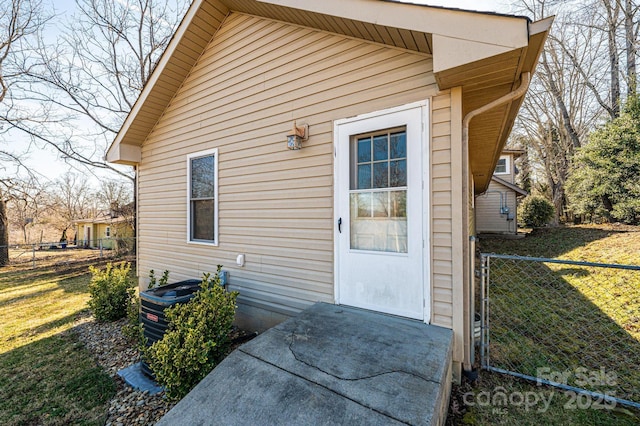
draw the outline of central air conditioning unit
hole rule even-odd
[[[168,327],[165,315],[166,309],[177,304],[188,302],[200,288],[201,280],[191,279],[147,290],[140,293],[140,300],[141,304],[139,317],[144,329],[144,335],[148,346],[162,339]],[[141,367],[142,371],[149,377],[153,377],[153,374],[148,364],[143,359]]]

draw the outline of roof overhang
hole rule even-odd
[[[533,74],[544,45],[548,32],[553,21],[553,16],[540,21],[527,23],[528,44],[520,48],[435,74],[441,88],[460,86],[462,90],[463,116],[515,90],[522,82],[521,76],[527,72]],[[493,172],[509,136],[524,96],[521,96],[475,117],[470,123],[469,132],[469,167],[473,177],[475,194],[480,194],[488,188]]]
[[[87,218],[74,220],[73,223],[78,224],[82,223],[87,224],[114,224],[125,223],[130,220],[126,217],[121,216],[116,218],[105,217],[97,218]]]
[[[513,148],[505,148],[504,150],[503,148],[501,155],[510,155],[514,157],[515,158],[517,158],[525,154],[527,152],[523,149]]]
[[[493,176],[491,180],[494,182],[504,186],[509,189],[510,189],[515,192],[518,196],[527,196],[528,192],[518,186],[500,178]]]
[[[193,66],[229,13],[240,12],[354,37],[411,51],[432,57],[435,77],[440,90],[462,86],[463,114],[490,102],[513,90],[519,83],[521,73],[534,70],[552,19],[532,23],[525,17],[513,16],[379,0],[327,0],[302,2],[298,0],[194,0],[150,78],[106,154],[106,160],[115,163],[135,165],[141,161],[141,145],[148,136]],[[477,116],[472,122],[469,131],[470,168],[474,178],[476,192],[482,192],[488,186],[493,170],[508,136],[523,98]]]

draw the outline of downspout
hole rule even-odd
[[[467,113],[462,122],[462,142],[463,172],[462,181],[463,199],[468,200],[469,182],[469,126],[472,119],[477,116],[494,108],[515,100],[523,96],[526,92],[530,83],[531,76],[530,72],[525,72],[521,74],[521,82],[518,88],[487,104]],[[474,361],[474,318],[475,314],[474,299],[474,265],[471,260],[467,271],[469,288],[468,298],[465,305],[468,315],[467,322],[468,330],[468,334],[464,345],[467,352],[463,364],[463,369],[468,372],[472,372]],[[468,224],[468,201],[463,203],[463,211],[464,225]],[[476,254],[474,253],[468,257],[473,260]],[[470,236],[474,239],[469,241],[472,243],[475,241],[475,236]]]

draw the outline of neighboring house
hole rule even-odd
[[[460,378],[461,368],[471,369],[473,356],[473,206],[474,195],[486,191],[539,57],[552,19],[531,23],[527,18],[374,0],[329,0],[304,2],[293,0],[195,0],[107,153],[109,162],[134,165],[137,173],[138,274],[141,288],[146,288],[148,270],[169,270],[173,280],[196,278],[222,264],[229,273],[229,288],[239,291],[237,321],[243,327],[265,330],[318,301],[342,304],[408,317],[454,330],[454,373]]]
[[[94,248],[113,249],[117,248],[118,240],[128,240],[134,237],[133,229],[131,225],[131,220],[126,217],[121,217],[113,218],[109,215],[104,214],[96,218],[75,220],[76,228],[77,245],[89,248]]]
[[[476,233],[486,233],[517,234],[517,197],[529,195],[526,191],[516,185],[515,180],[516,173],[515,160],[525,152],[523,150],[507,149],[502,152],[495,169],[488,188],[484,193],[475,197]]]

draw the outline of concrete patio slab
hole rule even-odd
[[[160,425],[195,424],[282,424],[308,425],[329,424],[411,424],[422,425],[439,424],[444,420],[450,390],[452,337],[451,330],[424,324],[420,322],[348,307],[318,303],[300,314],[269,330],[238,349],[228,357],[161,420]]]

